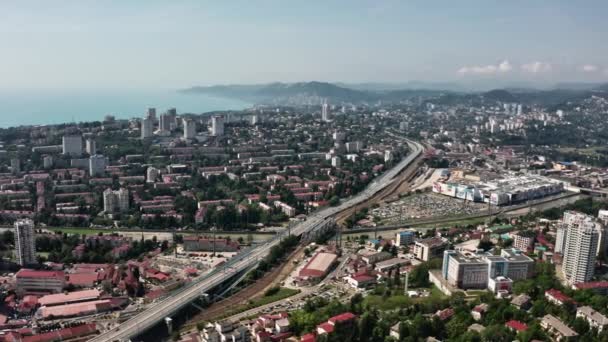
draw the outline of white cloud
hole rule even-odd
[[[537,61],[529,63],[525,64],[524,63],[521,67],[522,70],[529,73],[539,73],[548,72],[552,70],[552,65],[548,63]]]
[[[583,72],[589,72],[587,73],[594,72],[595,72],[599,70],[599,68],[597,65],[587,64],[579,67],[579,70]]]
[[[512,65],[506,60],[497,65],[473,66],[465,66],[460,68],[457,72],[462,75],[469,74],[487,75],[489,74],[504,73],[508,72],[512,70]]]

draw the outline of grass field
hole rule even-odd
[[[426,291],[430,290],[430,296],[424,297],[411,298],[401,293],[392,295],[386,298],[380,295],[371,294],[365,297],[364,302],[365,304],[376,308],[380,310],[395,310],[415,303],[432,302],[441,300],[447,298],[441,291],[434,286],[430,288],[409,289],[412,290]]]
[[[392,310],[401,308],[412,304],[414,300],[402,294],[398,295],[394,295],[387,298],[379,295],[373,295],[369,294],[371,295],[366,296],[364,300],[365,305],[376,308],[380,310]]]
[[[76,234],[95,235],[99,233],[110,234],[118,231],[117,230],[103,229],[90,228],[72,227],[47,227],[46,229],[50,231],[71,234]]]

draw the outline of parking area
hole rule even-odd
[[[386,204],[371,210],[371,215],[380,219],[380,223],[384,225],[389,224],[397,223],[408,220],[425,218],[475,214],[482,211],[487,210],[487,204],[483,203],[476,203],[432,193],[423,193],[421,194],[414,194]]]

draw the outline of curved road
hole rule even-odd
[[[212,289],[239,272],[255,265],[260,260],[268,254],[269,250],[280,242],[282,237],[288,233],[283,232],[262,245],[244,251],[218,269],[211,272],[172,294],[149,309],[135,316],[116,327],[90,340],[94,342],[111,341],[127,341],[159,323],[166,317],[170,317],[192,301]],[[371,182],[365,190],[335,207],[326,208],[312,214],[308,218],[291,229],[291,234],[300,235],[320,229],[332,222],[330,217],[352,206],[365,201],[376,193],[392,183],[394,178],[423,152],[422,144],[407,140],[412,152],[397,165]]]

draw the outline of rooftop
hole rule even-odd
[[[320,252],[314,256],[304,268],[300,272],[300,276],[304,277],[309,276],[315,277],[319,277],[325,274],[336,260],[338,258],[335,254]]]
[[[86,290],[67,293],[53,294],[43,296],[37,301],[43,306],[48,306],[80,301],[98,299],[100,295],[100,291],[96,289],[92,289],[90,290]]]
[[[574,337],[578,336],[578,334],[557,318],[547,313],[542,319],[542,324],[550,327],[555,330],[564,337]]]
[[[65,277],[65,273],[62,271],[46,271],[26,269],[21,269],[16,275],[17,278],[60,278]]]

